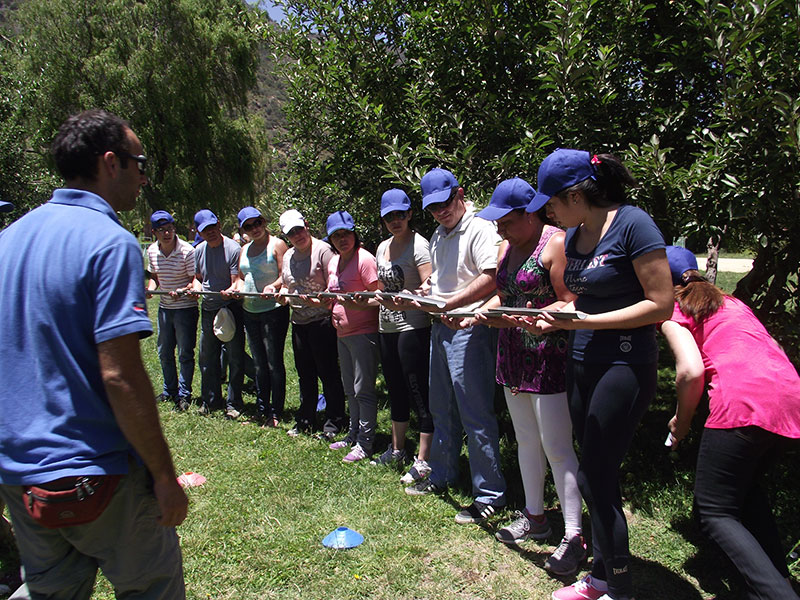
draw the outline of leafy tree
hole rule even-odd
[[[293,161],[278,188],[297,205],[310,205],[321,214],[347,206],[377,239],[377,201],[383,189],[399,185],[416,196],[421,174],[433,165],[451,168],[474,200],[483,204],[498,181],[517,174],[534,182],[537,165],[555,147],[577,147],[620,154],[642,184],[632,199],[652,212],[668,241],[687,235],[696,248],[707,239],[757,251],[756,267],[736,293],[759,308],[762,318],[785,311],[795,319],[799,257],[791,234],[799,217],[790,210],[797,195],[798,127],[798,7],[788,0],[759,0],[747,4],[706,0],[601,3],[595,0],[533,0],[517,3],[478,0],[427,2],[416,0],[285,0],[285,28],[266,30],[277,55],[284,55],[289,88],[288,121],[295,143]]]
[[[78,4],[64,0],[26,0],[10,18],[16,37],[16,70],[31,82],[19,111],[29,149],[36,153],[35,168],[47,164],[47,147],[58,125],[70,114],[89,107],[103,107],[129,120],[142,140],[148,157],[149,185],[142,191],[146,206],[130,217],[138,228],[152,209],[166,209],[176,213],[180,221],[188,225],[196,208],[209,207],[225,216],[254,199],[255,187],[266,178],[265,146],[259,120],[247,113],[248,93],[254,86],[263,16],[239,0],[156,0],[132,3],[121,0],[89,0]]]

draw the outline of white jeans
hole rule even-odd
[[[546,467],[545,457],[550,464],[564,517],[566,536],[570,537],[581,532],[582,499],[577,483],[578,464],[573,445],[572,426],[567,401],[566,392],[557,394],[538,394],[521,392],[513,396],[509,388],[503,387],[518,443],[518,459],[525,493],[526,509],[531,514],[536,515],[544,513],[543,496]]]

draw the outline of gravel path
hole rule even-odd
[[[747,273],[752,269],[753,259],[721,258],[718,260],[718,270],[722,272]],[[705,270],[706,266],[706,257],[697,257],[698,266],[700,270]]]

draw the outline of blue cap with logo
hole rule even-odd
[[[239,211],[237,215],[239,227],[241,228],[245,221],[252,218],[257,218],[262,217],[261,212],[257,209],[251,206],[248,206],[243,208]]]
[[[698,265],[695,255],[689,250],[683,247],[675,246],[666,246],[666,252],[673,283],[675,285],[680,285],[683,281],[683,274],[689,270],[698,270]]]
[[[159,210],[152,213],[150,219],[152,228],[156,228],[169,223],[174,223],[174,219],[171,214],[163,210]]]
[[[549,199],[565,189],[590,178],[595,178],[596,172],[590,153],[585,151],[570,149],[557,149],[544,159],[538,170],[537,185],[537,193],[527,210],[533,212],[539,210]]]
[[[211,210],[203,209],[196,213],[194,217],[195,227],[198,232],[202,232],[207,226],[218,224],[218,220],[215,214]]]
[[[381,198],[381,203],[380,216],[383,217],[390,212],[399,211],[406,211],[410,209],[411,204],[407,195],[403,190],[397,189],[392,189],[385,191]]]
[[[459,183],[452,173],[446,169],[434,168],[424,175],[421,180],[422,200],[422,204],[423,210],[433,203],[446,202],[450,196],[452,188],[459,188]]]
[[[534,189],[524,180],[520,178],[513,178],[502,181],[495,189],[493,193],[488,206],[475,215],[486,220],[498,220],[514,210],[527,208],[532,201],[535,195]]]
[[[343,229],[354,231],[355,227],[353,217],[346,211],[338,211],[333,213],[327,218],[326,229],[328,236],[338,230]]]

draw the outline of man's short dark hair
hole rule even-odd
[[[94,180],[97,175],[97,157],[109,151],[117,153],[123,169],[127,164],[126,129],[130,127],[127,122],[117,116],[100,109],[91,109],[69,117],[60,127],[50,149],[58,171],[65,180],[80,178]]]

